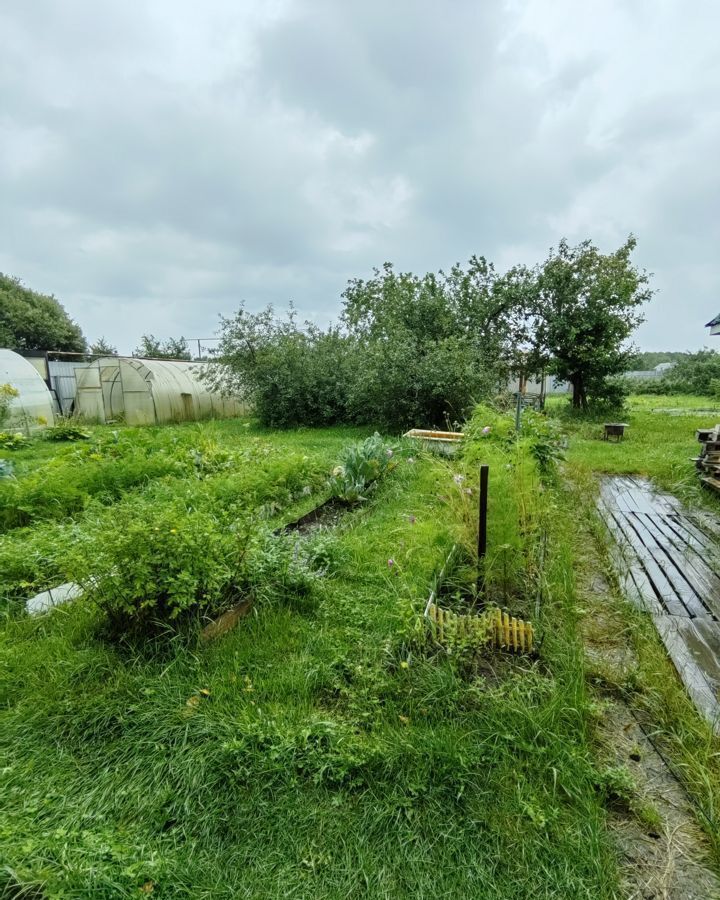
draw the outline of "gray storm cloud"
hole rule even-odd
[[[690,6],[676,2],[426,2],[159,2],[141,5],[113,2],[11,2],[0,8],[0,270],[19,276],[33,288],[57,294],[91,339],[103,334],[127,352],[143,332],[206,337],[242,299],[252,308],[294,300],[302,315],[323,323],[336,315],[345,281],[388,259],[409,270],[438,269],[479,252],[503,266],[540,261],[562,235],[576,241],[588,236],[610,251],[632,231],[640,239],[635,261],[653,272],[658,292],[638,337],[645,349],[693,349],[705,343],[704,322],[719,311],[720,177],[716,161],[720,147],[720,57],[715,51],[720,9],[709,0]]]

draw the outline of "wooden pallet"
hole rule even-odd
[[[720,522],[690,517],[675,498],[655,491],[649,482],[638,478],[621,477],[603,479],[598,507],[613,539],[612,555],[621,585],[627,597],[651,615],[656,628],[691,698],[698,709],[720,734],[720,550],[713,533],[720,534]],[[714,482],[713,486],[720,491],[720,480],[707,476],[703,479]]]

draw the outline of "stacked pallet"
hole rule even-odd
[[[720,493],[720,423],[712,428],[700,429],[696,431],[697,440],[702,444],[699,457],[692,458],[701,474],[701,479],[704,484]]]

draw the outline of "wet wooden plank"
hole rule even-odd
[[[710,617],[710,613],[702,598],[708,589],[707,583],[694,570],[685,559],[682,549],[678,549],[656,525],[654,516],[643,514],[634,514],[634,521],[642,526],[642,538],[658,564],[662,569],[691,616]],[[654,542],[654,546],[650,546],[650,541]]]
[[[708,543],[698,539],[692,531],[682,526],[679,516],[658,515],[653,517],[657,525],[681,551],[691,551],[703,560],[712,550]]]
[[[669,540],[673,541],[683,565],[685,576],[699,595],[702,602],[711,618],[720,620],[720,578],[707,563],[697,547],[682,543],[682,539],[673,528],[668,517],[654,517],[653,525],[668,536]]]
[[[716,623],[663,615],[652,618],[666,649],[691,699],[696,707],[712,726],[716,733],[720,733],[720,704],[717,699],[720,688],[720,667],[717,662],[720,651],[720,632]]]
[[[606,522],[614,543],[611,554],[623,589],[629,598],[650,612],[659,635],[690,697],[698,710],[720,735],[720,552],[714,537],[716,527],[712,517],[690,520],[675,497],[655,491],[647,481],[624,476],[616,479],[606,479],[601,486],[600,512]]]
[[[680,514],[675,514],[668,517],[680,530],[692,536],[701,546],[705,548],[707,554],[717,556],[720,548],[717,543],[711,536],[688,517]]]
[[[628,553],[629,546],[622,531],[618,526],[610,510],[604,508],[604,519],[614,539],[610,552],[616,571],[621,589],[627,598],[634,604],[654,615],[663,613],[664,609],[650,581],[638,561],[632,550]]]
[[[640,537],[629,520],[627,513],[619,512],[613,515],[623,535],[624,540],[628,543],[634,552],[639,564],[651,582],[666,612],[670,614],[679,616],[688,615],[688,611],[681,601],[677,594],[674,586],[668,578]]]

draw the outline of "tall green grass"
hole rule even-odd
[[[489,656],[487,669],[476,671],[424,642],[421,616],[433,576],[456,541],[471,543],[471,522],[449,497],[457,472],[423,456],[402,463],[366,504],[347,514],[331,543],[336,564],[300,606],[290,597],[265,607],[221,640],[203,649],[181,638],[130,651],[102,642],[96,611],[79,602],[46,617],[5,621],[0,645],[0,752],[3,756],[0,848],[7,883],[42,886],[49,897],[137,897],[142,889],[160,897],[354,897],[609,898],[617,896],[615,860],[604,832],[604,815],[588,741],[586,700],[575,617],[572,528],[561,508],[544,511],[553,538],[546,562],[540,659],[511,661]],[[521,554],[530,547],[514,511],[508,515],[506,488],[533,518],[540,493],[526,474],[524,455],[491,493],[490,542],[511,541]],[[485,444],[462,466],[473,469],[485,452]],[[323,444],[324,432],[313,432],[308,443]]]

